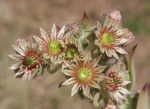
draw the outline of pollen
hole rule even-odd
[[[36,61],[34,57],[27,57],[25,61],[25,63],[29,66],[30,66],[34,65],[35,61]]]
[[[89,81],[91,78],[91,70],[87,68],[81,68],[78,72],[78,79],[81,81]]]
[[[112,45],[113,44],[115,40],[114,35],[108,33],[104,33],[102,36],[102,41],[103,45],[108,46]]]
[[[73,48],[68,48],[66,51],[66,58],[70,60],[71,60],[75,57],[74,56],[77,51],[77,49],[72,47]]]
[[[48,51],[53,54],[56,54],[60,52],[62,47],[61,43],[60,42],[56,40],[53,40],[49,42],[48,45]]]

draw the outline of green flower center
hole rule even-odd
[[[107,46],[108,46],[112,45],[115,40],[114,35],[107,33],[106,33],[102,35],[102,43]]]
[[[78,79],[81,81],[87,81],[91,79],[91,70],[87,68],[81,68],[78,72]]]
[[[27,57],[25,61],[25,63],[29,66],[33,66],[35,63],[35,58],[33,57]]]
[[[68,50],[67,48],[66,54],[66,58],[70,60],[72,60],[73,59],[75,54],[77,51],[77,49],[75,48],[69,48]]]
[[[118,85],[119,81],[118,79],[113,79],[113,83],[116,85]]]
[[[54,41],[50,41],[48,45],[48,49],[50,53],[56,54],[61,50],[62,46],[60,42],[56,40],[52,40]]]

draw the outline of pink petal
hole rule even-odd
[[[55,39],[56,39],[57,35],[56,31],[57,33],[57,30],[56,25],[54,23],[51,31],[51,36],[49,36]]]
[[[120,22],[122,17],[121,16],[120,11],[118,10],[112,10],[114,11],[110,11],[106,13],[106,16],[109,16],[114,19]]]

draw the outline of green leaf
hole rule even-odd
[[[88,27],[88,25],[90,25],[88,16],[87,15],[85,11],[84,12],[83,17],[81,23],[82,28],[84,28],[84,29]]]
[[[119,109],[136,109],[137,101],[139,94],[140,93],[134,93],[136,94],[132,94],[128,99],[128,101],[127,101],[121,105],[120,104]]]
[[[146,83],[142,89],[139,95],[137,104],[137,108],[135,109],[150,109],[150,83]]]
[[[129,56],[128,60],[127,65],[129,72],[129,78],[131,82],[132,83],[128,85],[127,88],[128,90],[132,91],[135,84],[136,78],[134,64],[134,53],[137,46],[136,44],[134,47],[133,45],[133,47],[130,53],[129,52]]]

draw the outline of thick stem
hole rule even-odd
[[[63,65],[60,64],[56,65],[53,69],[49,68],[51,67],[47,68],[49,74],[53,74],[57,72],[61,67]]]

